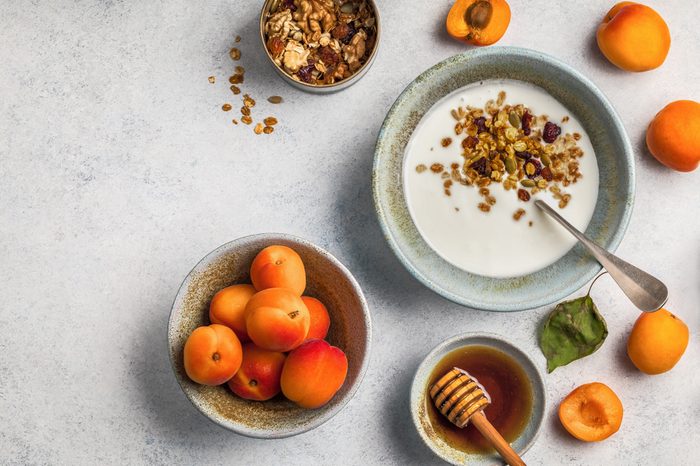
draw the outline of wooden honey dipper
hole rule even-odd
[[[455,367],[438,380],[430,389],[430,395],[437,409],[452,423],[461,428],[465,427],[470,421],[507,462],[510,466],[525,466],[525,463],[487,419],[483,411],[491,402],[490,397],[485,389],[478,381],[466,371]]]

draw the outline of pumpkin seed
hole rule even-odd
[[[521,119],[515,111],[511,111],[508,118],[511,125],[516,128],[520,128],[521,123]]]
[[[525,187],[535,187],[536,185],[536,183],[532,180],[528,179],[524,179],[520,181],[520,184]]]
[[[515,173],[517,167],[514,159],[509,157],[510,158],[506,158],[504,162],[505,166],[506,169],[509,174],[511,174]]]
[[[546,166],[550,166],[551,162],[551,158],[546,154],[542,154],[541,156],[541,160],[544,165]]]

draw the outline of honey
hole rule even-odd
[[[428,418],[437,435],[453,448],[470,453],[486,453],[495,451],[471,423],[461,429],[451,423],[435,408],[428,393],[429,389],[437,380],[454,367],[464,369],[477,379],[490,395],[491,403],[483,412],[493,425],[510,444],[517,439],[524,429],[531,415],[533,403],[533,397],[531,384],[524,370],[512,357],[497,349],[488,346],[472,345],[460,348],[449,353],[438,363],[432,372],[426,390],[426,399]]]

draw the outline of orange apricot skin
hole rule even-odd
[[[292,249],[286,246],[274,245],[265,248],[255,257],[252,263],[250,273],[253,286],[259,291],[270,288],[287,288],[293,291],[301,297],[306,286],[306,276],[304,264],[300,256]]]
[[[242,346],[236,334],[228,327],[218,324],[213,324],[196,328],[189,336],[184,347],[184,367],[189,378],[195,382],[205,385],[220,385],[232,378],[240,368],[242,360]]]
[[[661,163],[677,171],[688,172],[695,170],[700,163],[700,103],[689,100],[679,100],[671,103],[658,112],[647,128],[646,137],[646,144],[652,155]]]
[[[286,357],[284,353],[265,350],[256,346],[252,343],[248,343],[243,346],[243,360],[240,368],[233,378],[227,382],[229,387],[237,396],[246,399],[260,401],[267,401],[281,392],[280,382],[281,375]]]
[[[324,304],[314,297],[302,296],[302,299],[309,311],[310,317],[310,326],[306,339],[324,339],[327,335],[330,325],[330,318],[327,309]]]
[[[250,299],[256,292],[252,285],[244,284],[228,286],[216,293],[210,304],[209,318],[212,323],[224,325],[232,329],[236,334],[241,342],[249,341],[246,328],[245,317],[245,306]]]
[[[498,41],[503,36],[507,29],[510,21],[511,15],[509,4],[504,0],[457,0],[453,5],[448,14],[446,21],[446,28],[449,35],[458,40],[466,42],[472,45],[481,46],[491,45]],[[486,27],[480,28],[472,27],[468,22],[467,18],[471,7],[475,4],[480,2],[489,3],[492,11]]]
[[[328,403],[342,386],[347,375],[348,365],[347,359],[343,351],[322,340],[316,339],[307,341],[289,354],[282,370],[281,383],[281,391],[287,398],[303,408],[312,409],[318,408]]]
[[[246,327],[248,335],[257,346],[272,351],[287,352],[297,347],[305,340],[308,333],[310,322],[309,312],[301,298],[294,292],[286,288],[269,288],[255,294],[246,305]]]
[[[627,353],[634,365],[641,371],[647,374],[654,375],[660,374],[671,370],[681,358],[687,347],[689,340],[689,330],[686,324],[672,313],[663,308],[653,313],[642,313],[635,323],[628,339],[627,346]]]
[[[670,48],[671,40],[669,29],[662,17],[654,10],[648,6],[632,2],[620,2],[609,11],[598,28],[596,36],[598,45],[604,56],[612,63],[623,70],[637,72],[647,71],[659,67],[665,60]]]
[[[561,403],[558,410],[560,420],[565,429],[574,437],[580,440],[588,442],[595,442],[604,440],[618,431],[621,425],[623,416],[623,405],[613,390],[606,385],[598,382],[580,385],[570,393]]]

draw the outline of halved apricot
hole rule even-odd
[[[471,44],[481,46],[490,45],[498,41],[503,35],[508,27],[511,15],[508,3],[504,0],[457,0],[449,11],[446,21],[446,26],[448,34],[453,37]]]
[[[218,324],[213,324],[196,328],[189,336],[184,346],[184,368],[189,378],[198,383],[206,385],[220,385],[232,378],[240,368],[242,360],[242,346],[236,334],[228,327]]]
[[[563,426],[571,435],[580,440],[588,442],[600,441],[609,437],[619,430],[623,416],[623,406],[616,394],[607,385],[597,382],[580,385],[570,393],[561,403],[559,407],[559,417]]]

